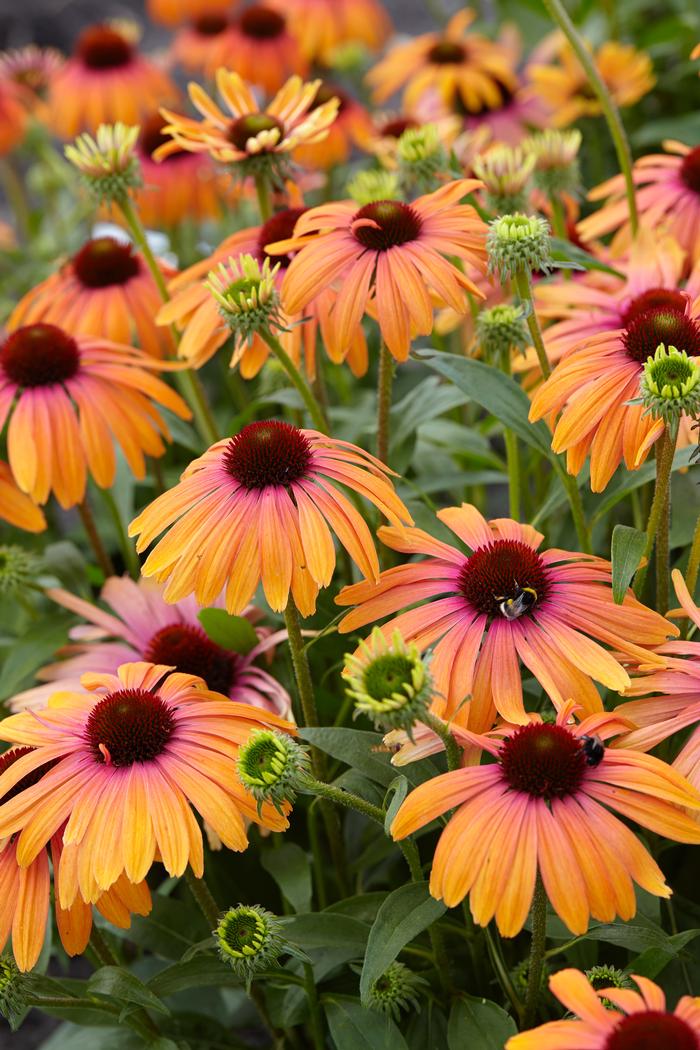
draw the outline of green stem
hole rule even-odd
[[[191,894],[202,913],[212,931],[216,928],[221,916],[221,912],[205,880],[196,876],[189,865],[185,871],[185,879]]]
[[[547,379],[551,373],[550,367],[534,303],[530,273],[526,271],[518,271],[514,278],[517,291],[522,303],[528,305],[526,320],[532,341],[535,348],[543,377]]]
[[[643,556],[646,562],[638,571],[635,578],[634,591],[638,598],[642,596],[651,557],[658,539],[659,545],[657,552],[657,596],[667,595],[665,600],[667,609],[669,580],[668,569],[668,509],[667,504],[676,438],[669,435],[668,427],[665,431],[657,443],[656,450],[656,482],[646,530],[647,541]]]
[[[272,208],[269,183],[268,180],[264,174],[258,173],[254,177],[257,199],[261,222],[264,223],[272,216]]]
[[[175,380],[181,393],[191,409],[201,437],[210,445],[214,444],[219,438],[218,430],[199,377],[191,368],[174,373]],[[134,242],[142,254],[157,287],[163,302],[168,302],[170,298],[163,273],[151,249],[143,226],[130,198],[124,196],[118,203],[130,233]],[[173,329],[173,334],[177,339],[177,332]]]
[[[89,944],[101,964],[105,966],[120,966],[120,961],[107,942],[102,935],[99,929],[93,924],[90,935]]]
[[[489,957],[500,985],[505,995],[510,1001],[518,1016],[522,1019],[523,1013],[523,1005],[516,992],[504,960],[498,933],[492,933],[490,926],[485,926],[484,931],[486,944]]]
[[[381,344],[378,373],[377,400],[377,436],[376,440],[377,458],[388,465],[390,433],[390,416],[394,367],[393,357],[383,341]]]
[[[316,986],[313,967],[305,962],[304,967],[306,993],[309,1009],[310,1026],[312,1035],[314,1050],[324,1050],[326,1044],[322,1018]]]
[[[586,522],[581,493],[575,476],[569,474],[563,465],[559,470],[561,481],[566,491],[580,547],[584,553],[592,554],[592,547],[590,531]]]
[[[431,943],[434,964],[441,984],[444,991],[449,994],[451,983],[449,960],[445,947],[442,933],[433,923],[428,930]],[[423,875],[418,848],[414,841],[409,838],[398,842],[400,848],[409,867],[412,882],[423,882]]]
[[[520,521],[521,513],[521,505],[520,490],[521,486],[520,473],[520,460],[517,436],[510,428],[505,427],[504,434],[509,483],[509,516],[516,521]],[[502,370],[506,375],[511,376],[511,351],[510,346],[502,355]]]
[[[688,562],[685,580],[692,600],[694,600],[695,591],[700,567],[700,515],[696,524]],[[694,625],[692,621],[689,622],[689,633],[693,630]]]
[[[16,226],[19,242],[28,242],[30,235],[30,211],[25,192],[23,182],[8,157],[2,157],[0,161],[0,181],[5,191],[8,203],[16,221]]]
[[[86,494],[83,502],[76,506],[99,566],[106,577],[115,575],[115,569],[110,556],[106,549],[98,532],[92,511]]]
[[[632,159],[629,145],[619,112],[608,90],[597,69],[593,58],[560,0],[544,0],[545,6],[567,39],[583,68],[600,105],[614,143],[620,169],[624,177],[632,237],[636,235],[639,223],[632,170]]]
[[[535,1020],[541,985],[541,979],[546,947],[546,905],[547,901],[545,889],[539,872],[536,881],[532,909],[532,928],[526,1001],[523,1016],[523,1028],[530,1028]]]
[[[121,551],[127,569],[132,578],[138,579],[140,575],[140,562],[134,544],[128,536],[125,524],[111,489],[101,489],[101,495],[114,523]]]
[[[325,882],[324,859],[322,852],[318,823],[318,814],[321,810],[321,802],[320,798],[315,798],[309,807],[307,817],[308,834],[312,853],[318,911],[324,910],[328,902]]]
[[[383,827],[385,814],[383,810],[350,791],[338,788],[312,777],[307,777],[304,782],[304,790],[349,809],[353,809],[379,824]]]
[[[448,766],[448,770],[453,771],[461,769],[462,750],[455,739],[446,723],[430,712],[426,712],[420,720],[437,734],[445,745]]]
[[[259,334],[270,348],[277,358],[300,395],[317,430],[325,434],[329,433],[328,423],[320,406],[307,382],[282,346],[280,342],[269,329],[262,328]]]
[[[568,240],[568,234],[565,213],[560,197],[557,193],[550,194],[550,202],[552,214],[552,227],[554,232],[557,237],[564,240]]]

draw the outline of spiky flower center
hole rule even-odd
[[[549,587],[545,567],[539,554],[530,546],[518,540],[497,540],[477,549],[465,562],[460,575],[459,589],[471,606],[485,615],[498,617],[503,615],[502,605],[510,600],[515,602],[525,593],[535,592],[532,602],[528,602],[528,612],[541,606],[547,595]]]
[[[88,718],[85,729],[85,739],[97,763],[122,767],[152,761],[163,752],[174,731],[175,723],[171,707],[156,693],[140,688],[118,690],[107,695],[94,706]]]
[[[642,365],[655,351],[659,344],[672,345],[692,356],[700,354],[700,326],[688,313],[688,297],[679,291],[654,287],[634,299],[628,305],[621,320],[625,328],[621,339],[629,357]]]
[[[78,346],[74,339],[55,325],[40,323],[20,328],[10,335],[0,350],[0,367],[9,381],[21,387],[30,388],[53,385],[67,381],[77,374],[80,364],[80,356]]]
[[[195,33],[201,36],[211,37],[219,35],[225,31],[228,26],[228,20],[225,15],[212,12],[203,14],[193,20],[192,27]]]
[[[248,906],[240,904],[235,908],[230,908],[220,920],[214,932],[220,955],[242,979],[248,979],[257,971],[274,966],[285,945],[282,935],[282,927],[280,921],[271,913],[258,905]]]
[[[403,691],[406,686],[412,691],[413,687],[413,679],[414,661],[401,654],[388,653],[374,659],[365,670],[363,685],[366,692],[373,700],[381,701]]]
[[[232,122],[228,131],[228,140],[240,150],[245,150],[249,140],[257,137],[262,132],[278,129],[279,133],[278,141],[284,137],[284,124],[276,118],[266,113],[253,113],[241,117]]]
[[[696,194],[700,195],[700,146],[690,151],[683,159],[680,170],[680,177],[685,186]]]
[[[699,1050],[700,1042],[691,1027],[682,1019],[674,1014],[657,1011],[645,1011],[626,1016],[609,1035],[604,1045],[604,1050],[674,1050]]]
[[[116,30],[107,25],[96,25],[86,29],[79,37],[76,50],[78,56],[88,68],[96,70],[105,70],[119,68],[127,65],[131,62],[133,55],[133,48],[130,42]]]
[[[74,272],[83,285],[89,288],[102,288],[114,285],[123,285],[140,272],[140,263],[131,244],[121,242],[110,236],[105,236],[88,241],[73,258],[72,263]]]
[[[158,630],[150,640],[144,653],[144,659],[151,663],[174,666],[178,672],[193,675],[204,679],[209,689],[226,695],[230,694],[236,675],[237,657],[235,653],[225,650],[209,639],[203,630],[198,626],[179,623],[174,623]]]
[[[382,137],[398,139],[406,130],[415,129],[420,126],[417,121],[409,117],[397,117],[386,122],[379,128],[379,133]]]
[[[393,247],[416,240],[419,236],[422,224],[420,218],[414,208],[399,201],[384,200],[370,203],[364,206],[355,213],[352,222],[352,230],[356,239],[363,247],[375,251],[385,251]]]
[[[581,786],[587,765],[586,758],[580,739],[563,726],[551,724],[530,724],[519,728],[504,741],[499,754],[499,760],[504,780],[513,790],[527,793],[534,798],[559,799],[575,794]]]
[[[22,792],[38,783],[46,772],[55,765],[55,761],[50,761],[27,774],[13,787],[2,796],[2,804],[7,803]],[[0,755],[0,776],[18,760],[28,754],[32,753],[36,748],[30,746],[12,747]]]
[[[634,298],[627,304],[622,317],[622,327],[628,327],[643,314],[654,309],[662,309],[673,312],[685,313],[688,298],[682,291],[660,287],[654,287],[647,290]]]
[[[291,256],[287,254],[283,255],[269,255],[265,250],[266,245],[290,238],[293,234],[296,223],[299,218],[308,209],[300,207],[285,209],[276,213],[261,226],[258,241],[260,255],[262,259],[269,258],[271,264],[279,263],[282,270],[286,269],[291,261]]]
[[[448,64],[460,64],[464,62],[467,56],[467,50],[463,45],[455,41],[443,40],[431,47],[428,53],[428,61],[433,64],[441,65]]]
[[[276,11],[263,5],[253,5],[243,12],[239,20],[239,27],[243,34],[257,40],[270,40],[280,36],[285,32],[285,18]]]
[[[289,485],[305,477],[312,462],[312,451],[309,441],[300,429],[284,422],[269,420],[249,424],[230,440],[223,458],[224,467],[232,477],[247,489],[260,489],[272,486]]]

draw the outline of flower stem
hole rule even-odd
[[[390,416],[394,367],[393,357],[384,342],[381,343],[378,373],[377,402],[377,436],[376,440],[377,458],[387,465],[388,463],[390,432]]]
[[[520,521],[521,511],[520,484],[520,460],[517,436],[509,427],[505,427],[504,434],[509,483],[509,516],[516,521]],[[511,352],[509,347],[502,355],[502,370],[506,375],[511,376]]]
[[[114,523],[122,555],[127,569],[132,578],[138,579],[140,575],[140,562],[134,544],[129,537],[120,511],[110,489],[102,489],[101,495]]]
[[[518,1016],[522,1018],[523,1005],[516,993],[503,956],[499,935],[492,932],[490,926],[485,926],[484,933],[488,954],[500,985],[504,993],[511,1003]]]
[[[98,928],[93,924],[90,935],[89,943],[95,955],[101,964],[107,966],[119,966],[120,962],[116,955],[102,935]]]
[[[269,329],[262,328],[259,333],[275,355],[303,400],[316,429],[325,434],[329,434],[329,426],[322,409],[307,382],[282,346],[280,342]]]
[[[629,145],[619,112],[596,66],[593,58],[560,0],[544,0],[544,4],[553,20],[557,23],[569,43],[585,72],[591,87],[597,97],[614,143],[620,169],[624,177],[632,237],[636,235],[639,223],[632,170],[632,159]]]
[[[258,173],[254,177],[257,199],[261,222],[264,223],[272,216],[272,208],[269,183],[268,180],[264,174]]]
[[[700,515],[696,524],[686,572],[686,584],[692,599],[694,599],[700,565]],[[689,622],[689,631],[693,631],[694,625],[692,621]]]
[[[97,529],[94,517],[86,494],[83,502],[76,506],[99,566],[106,577],[115,575],[115,569],[110,556],[105,547]]]
[[[583,553],[591,554],[592,550],[590,531],[586,522],[581,493],[575,476],[569,474],[563,465],[560,470],[560,477],[567,494],[579,544]]]
[[[221,912],[205,880],[196,876],[189,865],[185,871],[185,879],[192,896],[200,909],[212,931],[218,924]]]
[[[527,992],[523,1018],[523,1027],[528,1028],[532,1026],[536,1017],[546,945],[546,893],[539,871],[536,880],[532,909],[532,929]]]
[[[564,240],[568,240],[565,212],[562,204],[561,199],[557,193],[550,194],[550,201],[552,216],[552,227],[554,232],[557,237]]]
[[[15,219],[18,239],[21,243],[29,240],[31,223],[30,209],[25,193],[23,181],[18,174],[9,158],[4,156],[0,161],[0,179],[8,202]]]
[[[191,368],[173,373],[179,389],[192,411],[200,435],[208,445],[214,444],[219,438],[218,430],[199,377]],[[134,242],[142,254],[157,287],[163,302],[168,302],[170,298],[164,276],[151,249],[143,226],[137,212],[129,198],[125,196],[118,203],[130,233]],[[173,328],[173,334],[177,338],[177,333]]]
[[[669,528],[670,506],[669,494],[671,473],[677,437],[669,435],[669,431],[666,427],[656,446],[656,478],[654,494],[649,514],[646,531],[647,540],[644,555],[645,562],[636,574],[634,589],[636,596],[640,599],[643,592],[650,560],[656,543],[657,547],[656,567],[658,612],[665,613],[668,607],[669,577]]]
[[[449,729],[448,725],[430,712],[427,712],[421,716],[421,721],[430,728],[438,735],[445,745],[448,767],[449,771],[454,771],[461,768],[462,750]]]
[[[324,1050],[326,1044],[323,1024],[315,981],[313,967],[305,962],[304,967],[306,997],[309,1008],[309,1015],[310,1025],[313,1041],[314,1050]]]
[[[384,810],[349,791],[334,787],[333,785],[323,782],[312,776],[304,779],[304,790],[347,808],[353,809],[384,827]]]
[[[532,341],[535,348],[543,377],[547,379],[551,373],[550,367],[533,299],[531,279],[529,272],[525,271],[518,271],[515,276],[515,283],[521,301],[529,307],[526,312],[526,320]]]

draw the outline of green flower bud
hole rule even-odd
[[[516,213],[502,216],[490,222],[487,238],[487,248],[490,272],[498,271],[502,279],[521,273],[538,270],[547,271],[550,264],[550,231],[548,223],[543,218]]]
[[[433,694],[433,681],[428,669],[428,660],[422,657],[416,645],[407,646],[399,632],[394,630],[390,643],[385,639],[380,629],[375,627],[368,641],[361,642],[358,654],[346,654],[343,675],[348,684],[347,695],[355,701],[354,718],[363,713],[368,715],[379,729],[403,729],[409,732],[413,726],[428,711]]]
[[[256,730],[239,750],[237,766],[238,775],[242,783],[258,802],[259,810],[263,802],[270,802],[279,810],[285,802],[294,802],[299,781],[309,772],[309,758],[307,749],[286,734],[272,730]]]
[[[127,198],[131,190],[142,185],[143,181],[139,162],[135,152],[135,146],[140,130],[138,126],[129,126],[117,121],[114,125],[102,124],[98,127],[95,138],[86,133],[77,137],[74,143],[66,146],[64,151],[67,158],[77,169],[96,203],[118,202]]]
[[[585,974],[595,991],[607,988],[629,989],[634,987],[630,978],[623,970],[604,964],[595,966],[585,971]],[[616,1005],[610,1000],[602,997],[601,1002],[608,1009],[617,1009]]]
[[[26,998],[24,993],[25,977],[19,970],[13,958],[8,955],[1,955],[0,960],[0,1014],[8,1023],[12,1031],[16,1031],[22,1019],[26,1005]]]
[[[280,266],[280,262],[270,268],[270,259],[266,257],[262,265],[248,253],[240,256],[237,261],[229,257],[228,264],[221,262],[217,268],[209,272],[205,285],[215,298],[221,315],[229,328],[242,340],[250,340],[254,334],[262,329],[281,326],[279,314],[279,297],[275,284],[275,278]]]
[[[27,551],[18,545],[0,545],[0,595],[9,595],[17,592],[30,585],[40,569],[41,565],[39,558],[31,552]]]
[[[700,414],[700,365],[684,351],[680,351],[671,345],[667,348],[662,342],[657,348],[653,357],[649,357],[643,369],[640,384],[640,398],[636,401],[645,405],[648,412],[655,417],[663,419],[666,424],[673,426],[677,425],[682,414],[696,416]]]
[[[574,195],[580,188],[580,173],[577,157],[582,139],[581,132],[576,129],[564,131],[547,129],[526,139],[523,143],[523,148],[526,154],[532,157],[534,164],[533,181],[537,187],[549,196],[558,195],[564,191]]]
[[[436,177],[439,172],[445,170],[448,160],[446,151],[440,139],[436,124],[425,124],[420,127],[407,129],[400,136],[397,143],[397,160],[402,184],[406,186],[416,186],[424,193],[436,188]]]
[[[258,972],[276,966],[279,957],[285,949],[285,942],[282,933],[282,925],[279,919],[260,905],[240,905],[229,909],[220,920],[214,932],[215,940],[221,957],[241,979],[248,980]]]
[[[399,179],[395,173],[381,169],[372,169],[358,172],[347,184],[346,189],[349,196],[361,206],[378,201],[399,199],[401,197]]]
[[[518,306],[504,304],[480,311],[476,320],[476,329],[477,341],[487,359],[499,359],[508,358],[514,349],[523,353],[530,341],[522,309]]]
[[[486,191],[486,207],[498,215],[523,211],[528,203],[526,190],[535,161],[534,157],[525,155],[519,147],[514,148],[505,145],[494,147],[474,159],[472,166],[475,176],[483,181]]]
[[[390,1015],[398,1021],[402,1012],[418,1008],[419,998],[428,983],[400,962],[394,961],[387,969],[371,986],[368,997],[368,1008]]]

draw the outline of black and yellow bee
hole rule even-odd
[[[494,596],[495,601],[499,602],[499,610],[504,617],[510,621],[515,620],[531,609],[537,601],[538,596],[536,590],[531,587],[520,587],[516,582],[515,586],[517,592],[515,597],[499,596]]]
[[[601,762],[605,753],[605,747],[602,741],[598,736],[592,735],[584,735],[582,738],[582,749],[586,758],[586,762],[589,766],[594,767],[598,766]]]

